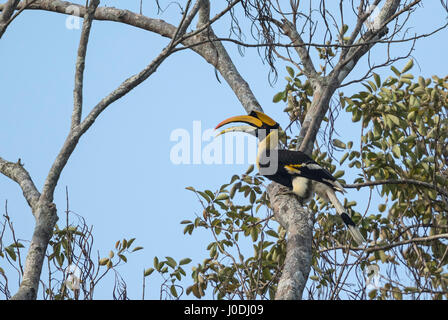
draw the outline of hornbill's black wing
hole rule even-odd
[[[278,160],[277,172],[273,174],[267,174],[266,177],[285,186],[292,188],[292,177],[299,176],[312,180],[324,183],[329,186],[334,187],[333,182],[336,180],[329,171],[323,168],[316,162],[304,153],[299,151],[287,150],[276,150],[269,154],[269,158],[272,162],[277,156]],[[261,163],[259,167],[263,167]],[[278,152],[275,156],[275,151]]]

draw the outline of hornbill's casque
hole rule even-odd
[[[302,205],[310,200],[315,192],[326,202],[331,202],[347,227],[353,238],[360,246],[365,240],[360,232],[337,198],[335,191],[345,192],[343,187],[330,172],[323,168],[316,162],[303,152],[298,151],[278,149],[278,142],[281,137],[283,132],[278,123],[262,112],[257,111],[253,111],[248,115],[236,116],[227,119],[218,124],[215,129],[217,129],[227,124],[237,122],[247,123],[249,125],[237,126],[222,130],[218,135],[230,132],[244,132],[257,136],[259,140],[256,162],[258,168],[261,174],[269,179],[289,188],[293,194],[297,196]]]

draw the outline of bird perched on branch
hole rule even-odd
[[[291,193],[296,196],[302,205],[312,199],[315,192],[326,202],[331,202],[347,227],[353,238],[358,245],[361,245],[365,240],[359,230],[338,199],[335,193],[337,191],[344,193],[345,191],[343,187],[330,172],[323,168],[306,154],[300,151],[284,150],[278,148],[279,142],[285,135],[278,123],[262,112],[257,111],[253,111],[248,115],[236,116],[227,119],[218,124],[215,129],[219,128],[230,123],[241,122],[249,125],[236,126],[222,130],[218,135],[230,132],[243,132],[254,135],[259,139],[258,150],[256,161],[257,166],[261,174],[269,179],[289,188]]]

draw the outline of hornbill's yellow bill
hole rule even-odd
[[[262,121],[255,117],[250,115],[239,115],[241,116],[237,116],[231,117],[223,121],[217,125],[215,129],[217,129],[225,125],[230,123],[241,122],[250,124],[257,128],[261,128],[263,124]]]
[[[254,110],[248,115],[243,115],[231,117],[219,123],[214,129],[218,129],[226,125],[232,123],[245,123],[249,125],[234,126],[223,130],[218,133],[217,136],[227,133],[232,132],[242,132],[254,135],[260,138],[264,138],[266,137],[275,130],[278,130],[278,140],[284,144],[286,144],[286,135],[277,122],[265,114],[259,111]],[[265,130],[264,134],[260,135],[259,132],[264,129]]]
[[[347,226],[355,241],[360,245],[366,241],[335,195],[335,191],[345,192],[343,187],[331,173],[322,167],[305,153],[298,151],[278,149],[278,141],[287,138],[278,123],[264,113],[257,111],[253,111],[248,115],[244,115],[231,117],[219,123],[215,129],[218,129],[228,124],[238,122],[246,123],[248,125],[236,126],[222,130],[218,135],[224,134],[230,132],[244,132],[257,136],[260,141],[258,146],[257,165],[260,170],[260,173],[269,179],[289,188],[293,194],[297,196],[301,203],[303,204],[311,199],[315,192],[326,202],[331,202],[342,219]],[[272,164],[272,158],[276,161],[275,172],[265,173],[262,170],[265,163]],[[276,157],[274,158],[266,156],[274,149]],[[260,135],[260,130],[266,131]]]

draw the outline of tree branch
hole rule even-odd
[[[380,12],[371,25],[369,29],[366,33],[357,43],[366,45],[349,49],[346,57],[344,54],[330,74],[334,77],[337,77],[338,83],[342,83],[342,82],[354,68],[361,57],[365,55],[373,46],[387,31],[387,25],[393,18],[397,17],[396,11],[400,4],[401,0],[387,0]],[[421,1],[418,0],[408,6],[409,8]],[[404,13],[404,10],[399,11]]]
[[[318,76],[311,58],[304,42],[302,38],[298,32],[293,24],[289,21],[283,18],[282,23],[272,18],[272,20],[275,24],[282,29],[285,35],[289,37],[302,63],[303,67],[304,74],[311,80],[309,81],[314,81]]]
[[[0,38],[1,38],[10,22],[12,21],[11,17],[16,9],[20,1],[21,0],[8,0],[3,6],[2,13],[1,11],[0,18]]]
[[[81,33],[80,42],[78,48],[78,52],[76,64],[75,78],[74,89],[74,105],[71,122],[71,130],[73,130],[80,122],[82,114],[83,94],[83,78],[85,66],[85,59],[87,50],[87,46],[90,34],[90,31],[95,11],[99,4],[99,0],[91,0],[88,8],[84,17],[84,21]]]
[[[410,184],[420,186],[431,189],[435,190],[440,194],[446,196],[444,197],[448,197],[448,192],[440,188],[435,185],[430,183],[412,179],[403,179],[401,180],[382,180],[370,181],[362,183],[354,184],[348,184],[344,185],[344,188],[359,188],[368,186],[372,186],[388,184]]]
[[[433,241],[439,239],[448,239],[448,233],[439,234],[430,236],[414,238],[396,242],[385,245],[377,245],[364,248],[360,247],[355,247],[347,245],[340,246],[336,246],[319,250],[319,253],[336,250],[342,250],[363,251],[366,253],[371,253],[377,251],[384,251],[389,250],[395,247],[404,245],[409,244],[425,242]]]
[[[0,16],[0,26],[8,22],[8,21],[11,17],[16,9],[20,1],[21,0],[8,0],[3,6],[2,13]]]
[[[33,209],[33,213],[40,196],[40,194],[26,169],[23,166],[20,159],[15,163],[7,161],[0,157],[0,172],[14,181],[21,187],[23,194],[29,205]]]

